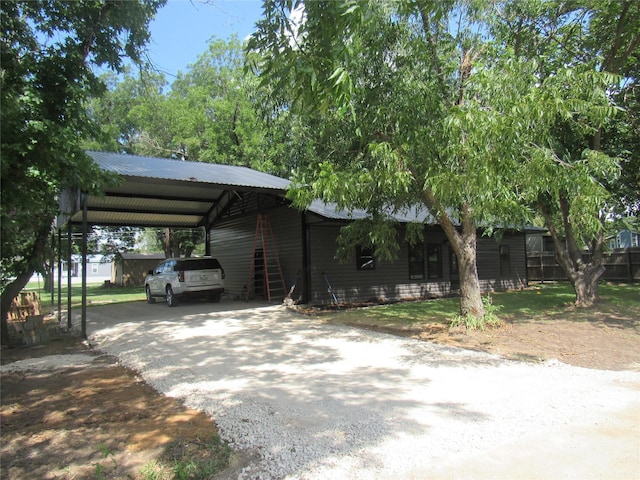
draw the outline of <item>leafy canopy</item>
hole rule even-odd
[[[97,127],[87,116],[86,103],[90,97],[102,95],[105,86],[93,71],[98,67],[121,72],[125,55],[138,61],[149,36],[147,24],[165,0],[143,0],[127,2],[105,0],[68,2],[24,1],[0,2],[1,33],[0,38],[0,99],[2,106],[0,123],[2,192],[1,213],[2,286],[9,277],[42,266],[43,244],[57,210],[57,195],[63,188],[79,186],[86,191],[94,191],[103,179],[100,173],[80,147],[80,138],[96,135]]]
[[[522,198],[538,188],[550,188],[558,162],[547,165],[551,180],[538,182],[529,159],[548,159],[557,141],[553,133],[559,120],[577,135],[587,133],[613,116],[615,110],[605,92],[612,78],[567,61],[556,69],[553,76],[540,77],[540,59],[519,54],[513,44],[501,42],[489,29],[495,3],[478,1],[427,2],[419,1],[368,2],[364,1],[300,2],[266,1],[265,18],[250,43],[254,68],[279,96],[287,95],[290,108],[318,127],[312,143],[318,161],[303,165],[296,173],[292,197],[303,206],[318,197],[347,209],[361,208],[369,212],[373,220],[388,220],[388,213],[422,203],[443,223],[476,225],[521,224],[535,216],[533,206]],[[615,169],[615,161],[589,152],[574,171],[573,183],[579,177],[590,201],[596,201],[588,188],[595,167],[608,174]],[[369,244],[388,240],[388,229],[369,225]]]

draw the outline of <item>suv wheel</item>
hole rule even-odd
[[[155,299],[151,294],[150,286],[148,284],[146,287],[146,299],[148,304],[153,304],[155,303]]]
[[[166,289],[166,300],[167,304],[169,307],[173,307],[177,305],[177,299],[175,296],[172,288],[169,284]]]
[[[214,303],[219,303],[221,300],[221,293],[219,292],[214,292],[216,293],[212,293],[209,297],[210,301]]]

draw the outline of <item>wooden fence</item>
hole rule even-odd
[[[640,247],[625,248],[606,253],[604,259],[605,272],[601,279],[612,281],[633,282],[640,282]],[[543,281],[564,280],[568,279],[565,274],[556,261],[555,252],[529,252],[527,255],[527,272],[529,281]],[[583,253],[583,260],[590,261],[591,253]]]

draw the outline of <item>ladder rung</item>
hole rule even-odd
[[[254,242],[247,291],[247,301],[252,291],[254,295],[262,293],[266,297],[270,299],[279,293],[281,298],[286,290],[272,230],[269,221],[268,214],[258,214]],[[256,257],[259,245],[261,255]]]

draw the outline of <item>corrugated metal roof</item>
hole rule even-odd
[[[160,253],[154,253],[150,254],[146,253],[122,253],[121,256],[123,259],[130,260],[162,260],[166,258],[164,254]]]
[[[288,180],[244,167],[184,161],[93,151],[87,151],[88,155],[104,170],[124,176],[124,183],[106,188],[103,196],[90,196],[88,202],[88,219],[89,224],[145,226],[192,227],[211,224],[219,213],[238,198],[237,192],[257,191],[284,197],[286,190],[290,184]],[[360,208],[350,211],[338,208],[336,204],[316,200],[308,207],[308,211],[329,220],[345,221],[369,218],[369,214]],[[417,205],[397,211],[388,210],[388,216],[401,223],[416,222],[435,225],[436,221],[424,205]],[[81,223],[82,211],[68,212],[72,223]]]
[[[308,208],[309,211],[328,219],[339,220],[357,220],[370,218],[370,215],[365,211],[361,209],[355,209],[352,211],[338,208],[337,204],[333,203],[326,203],[321,200],[314,200]],[[433,225],[437,223],[435,219],[430,213],[425,206],[419,205],[414,206],[396,211],[389,210],[388,216],[400,223],[408,223],[412,222],[421,223],[425,223],[429,225]]]
[[[326,203],[321,200],[314,200],[308,208],[309,211],[328,219],[344,221],[365,219],[371,217],[366,211],[360,209],[356,209],[351,212],[343,209],[339,209],[335,203]],[[426,225],[437,225],[438,223],[434,216],[429,212],[426,206],[419,204],[393,212],[390,208],[387,215],[399,223],[423,223]],[[509,224],[498,224],[494,228],[505,228],[511,230],[517,230],[529,232],[542,232],[547,229],[530,225],[520,226]],[[453,223],[458,224],[458,222]]]
[[[93,151],[86,152],[104,170],[114,172],[124,176],[207,183],[216,185],[281,190],[286,189],[289,185],[289,181],[272,175],[244,167],[167,159]]]

